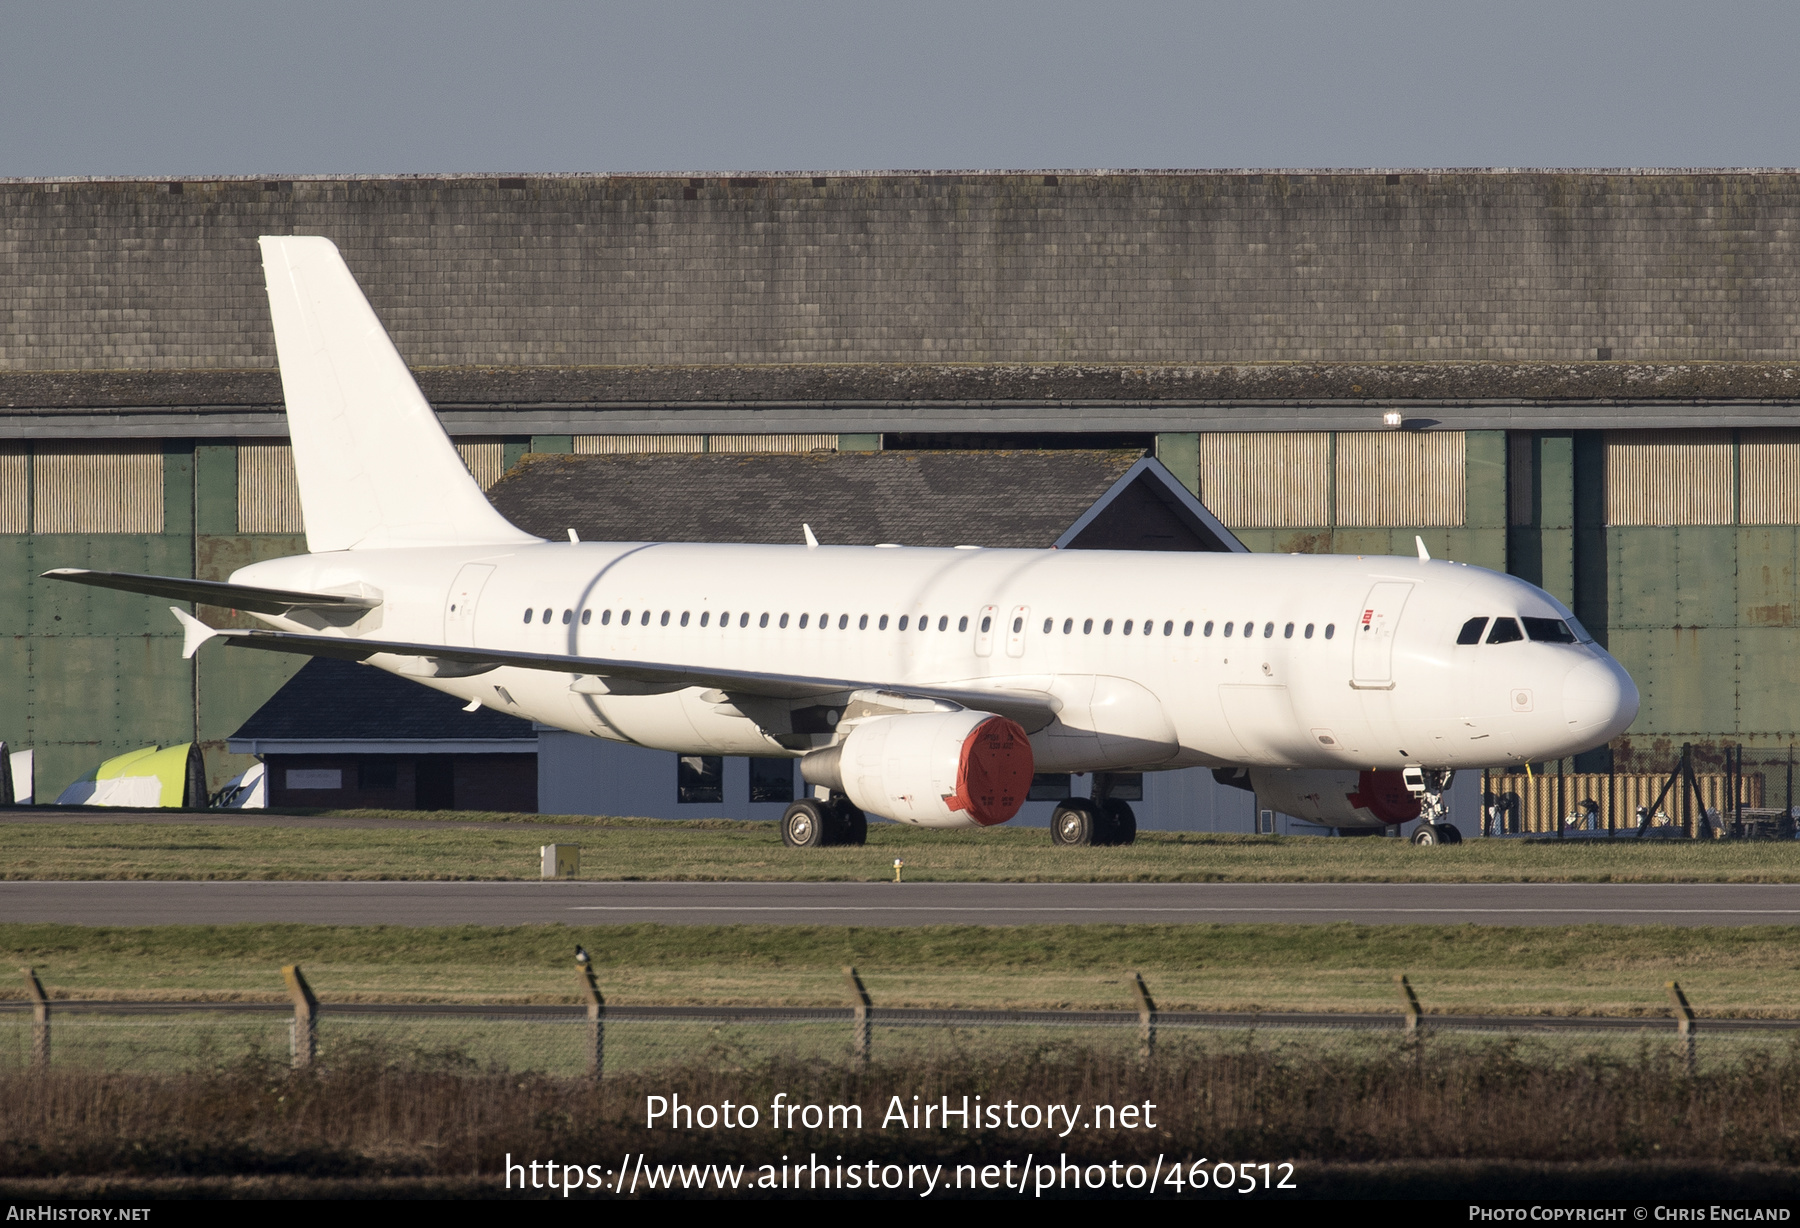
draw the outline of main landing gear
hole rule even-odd
[[[1448,821],[1449,811],[1445,796],[1455,773],[1448,769],[1430,769],[1407,767],[1402,774],[1406,787],[1419,801],[1422,821],[1410,838],[1412,844],[1419,847],[1461,844],[1463,840],[1460,830]]]
[[[860,846],[866,844],[867,824],[866,815],[845,796],[833,796],[829,801],[807,798],[796,801],[788,807],[781,821],[783,843],[796,849],[848,845]]]
[[[1068,798],[1058,805],[1051,818],[1051,834],[1053,843],[1060,846],[1095,846],[1128,845],[1134,842],[1137,830],[1135,814],[1129,804],[1121,800],[1109,799],[1097,804],[1085,798]]]

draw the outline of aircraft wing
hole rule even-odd
[[[42,577],[82,584],[261,613],[284,614],[296,609],[367,610],[380,605],[380,599],[360,596],[275,589],[190,578],[59,568],[42,573]]]
[[[189,657],[211,638],[224,639],[229,646],[360,661],[381,655],[418,658],[454,666],[477,667],[454,671],[461,676],[503,666],[683,687],[708,687],[781,699],[804,699],[870,688],[950,701],[961,706],[1006,716],[1032,733],[1053,721],[1060,706],[1048,692],[905,684],[875,679],[828,678],[591,657],[258,630],[213,629],[174,607],[170,608],[185,629],[184,657]]]

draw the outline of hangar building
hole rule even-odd
[[[36,750],[41,797],[108,755],[153,742],[203,741],[216,785],[245,765],[223,745],[299,665],[219,654],[184,663],[168,613],[144,598],[33,580],[49,566],[82,566],[220,577],[247,561],[298,550],[301,542],[255,236],[318,233],[336,241],[480,479],[490,484],[525,455],[1128,446],[1147,449],[1254,550],[1408,552],[1417,533],[1436,555],[1514,571],[1561,596],[1634,674],[1645,699],[1635,728],[1589,762],[1661,767],[1678,743],[1791,745],[1800,599],[1799,172],[1114,172],[0,181],[5,329],[0,332],[0,548],[7,564],[3,739]]]

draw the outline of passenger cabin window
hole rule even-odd
[[[1551,618],[1521,617],[1528,638],[1535,642],[1560,643],[1573,643],[1577,640],[1574,634],[1562,620]]]
[[[1174,624],[1172,620],[1164,622],[1163,633],[1165,637],[1172,637],[1174,630]],[[1188,633],[1191,634],[1192,626],[1191,621],[1188,625]]]
[[[1203,637],[1211,637],[1213,633],[1214,625],[1213,621],[1209,620],[1204,625],[1202,631]]]
[[[581,625],[585,626],[591,624],[592,614],[591,609],[584,609],[581,618]]]
[[[749,621],[751,615],[747,612],[742,612],[739,617],[739,622],[738,624],[740,628],[747,628]]]
[[[1071,634],[1073,629],[1073,618],[1066,618],[1062,630],[1065,635]]]
[[[603,626],[610,624],[612,616],[610,609],[606,609],[602,611],[601,622]]]
[[[1043,634],[1049,634],[1053,631],[1054,620],[1050,618],[1044,619]]]
[[[1295,624],[1290,622],[1285,625],[1284,634],[1284,638],[1290,639],[1294,636]]]
[[[1132,634],[1134,624],[1133,620],[1126,620],[1122,627],[1122,634],[1128,636]]]
[[[798,625],[799,629],[806,629],[808,626],[810,615],[809,613],[803,613],[799,616]]]
[[[1191,637],[1195,626],[1194,621],[1190,620],[1185,623],[1183,633],[1184,637]],[[1207,624],[1207,631],[1210,635],[1211,624]]]
[[[563,611],[560,622],[564,625],[570,625],[574,617],[572,611],[567,609]]]
[[[679,621],[680,626],[685,627],[689,625],[690,617],[690,612],[684,611],[681,615]]]
[[[1303,634],[1304,638],[1309,639],[1313,638],[1315,628],[1315,624],[1310,623],[1305,626]]]
[[[939,616],[937,629],[941,632],[946,631],[948,624],[948,620],[947,616]]]
[[[528,608],[525,610],[524,615],[523,622],[527,624],[532,622],[534,610]]]
[[[789,620],[789,616],[786,612],[780,615],[778,622],[778,626],[783,629],[787,627]]]
[[[1492,644],[1518,642],[1525,639],[1517,621],[1511,618],[1496,618],[1486,642]]]
[[[1272,638],[1274,633],[1274,626],[1273,622],[1267,622],[1264,627],[1264,638]]]
[[[866,630],[868,626],[869,618],[868,614],[864,614],[859,617],[858,626],[858,630]]]
[[[849,616],[844,614],[839,616],[837,625],[840,630],[847,629]]]
[[[1482,633],[1487,624],[1488,620],[1484,615],[1467,620],[1461,628],[1456,640],[1457,645],[1476,645],[1480,643]]]
[[[766,611],[760,615],[758,626],[765,629],[768,625],[770,616]]]
[[[666,610],[661,613],[659,625],[666,627],[670,623],[671,611]]]
[[[878,630],[886,630],[889,622],[889,616],[883,614],[878,621]]]
[[[959,633],[968,631],[969,620],[967,616],[961,616],[958,622],[958,628]]]
[[[1093,629],[1093,620],[1090,618],[1083,621],[1082,630],[1084,635],[1091,634]]]
[[[1223,625],[1222,636],[1229,638],[1233,634],[1234,622],[1229,621]]]
[[[1113,628],[1113,619],[1108,619],[1103,622],[1102,631],[1103,635],[1110,635]]]
[[[700,617],[700,626],[703,628],[709,626],[710,616],[710,611],[703,611]]]
[[[899,617],[896,626],[897,630],[903,632],[907,630],[910,616],[904,615]]]
[[[1325,630],[1324,637],[1327,641],[1334,637],[1335,629],[1335,624],[1327,624]]]

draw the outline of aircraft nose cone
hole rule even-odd
[[[1595,744],[1607,741],[1625,731],[1635,718],[1639,707],[1639,694],[1629,675],[1615,660],[1607,658],[1583,662],[1566,676],[1563,691],[1563,708],[1570,732],[1578,736],[1592,739]]]

